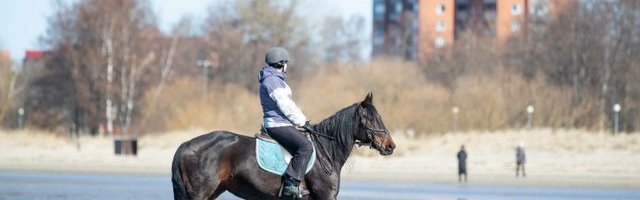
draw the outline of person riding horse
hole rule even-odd
[[[283,48],[279,47],[273,47],[267,50],[265,57],[266,66],[262,68],[259,74],[259,92],[260,100],[263,112],[263,126],[268,134],[288,151],[293,156],[285,172],[282,177],[283,186],[282,195],[301,198],[303,193],[299,185],[303,179],[313,151],[312,143],[299,131],[293,125],[300,127],[310,132],[313,132],[313,128],[308,120],[292,99],[292,91],[285,81],[288,68],[289,53]]]
[[[260,98],[264,113],[263,126],[266,132],[294,156],[288,166],[280,165],[277,173],[262,168],[259,155],[261,139],[223,130],[218,130],[203,134],[184,142],[176,149],[171,166],[174,200],[200,200],[215,199],[225,192],[229,192],[238,197],[245,199],[281,200],[285,199],[336,200],[340,189],[340,172],[356,145],[369,146],[383,156],[392,155],[396,146],[373,102],[373,94],[369,92],[364,99],[341,109],[316,124],[312,125],[292,100],[291,90],[285,82],[285,75],[288,68],[287,63],[289,59],[288,53],[283,48],[273,48],[268,50],[265,59],[268,65],[261,70],[259,78],[260,88]],[[304,131],[314,133],[309,135],[310,141],[295,126],[304,127]],[[311,161],[316,159],[311,168],[307,167]]]

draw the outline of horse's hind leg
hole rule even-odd
[[[210,195],[208,199],[212,200],[217,198],[228,189],[226,188],[225,184],[229,181],[231,174],[231,169],[232,169],[229,163],[223,163],[218,166],[218,167],[216,171],[216,174],[211,176],[217,177],[217,179],[213,179],[215,183],[211,185],[214,192]]]
[[[210,197],[214,196],[214,195],[219,188],[219,184],[220,182],[221,181],[208,179],[209,175],[200,175],[195,178],[195,177],[191,179],[192,186],[194,186],[192,192],[189,196],[194,197],[191,199],[196,200],[202,200],[213,199]]]

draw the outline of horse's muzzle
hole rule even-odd
[[[393,152],[395,148],[396,147],[394,143],[393,142],[389,144],[384,147],[379,149],[380,154],[384,156],[390,155],[394,153]]]

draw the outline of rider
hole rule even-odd
[[[289,54],[284,48],[278,47],[273,47],[268,49],[265,56],[265,60],[268,65],[262,68],[259,74],[259,79],[260,87],[259,91],[260,99],[263,111],[263,126],[267,131],[270,136],[291,153],[292,158],[285,172],[282,177],[284,187],[281,195],[287,196],[302,197],[302,192],[299,186],[304,176],[313,151],[313,147],[310,141],[299,131],[293,125],[301,127],[308,131],[313,131],[313,128],[306,117],[296,105],[293,100],[291,90],[285,81],[288,66]]]

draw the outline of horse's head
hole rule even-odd
[[[373,104],[371,92],[369,93],[363,101],[359,103],[356,115],[356,119],[358,119],[358,129],[354,137],[359,144],[368,145],[372,148],[378,150],[381,155],[391,155],[395,147],[393,140],[388,130],[387,130],[381,117]]]

